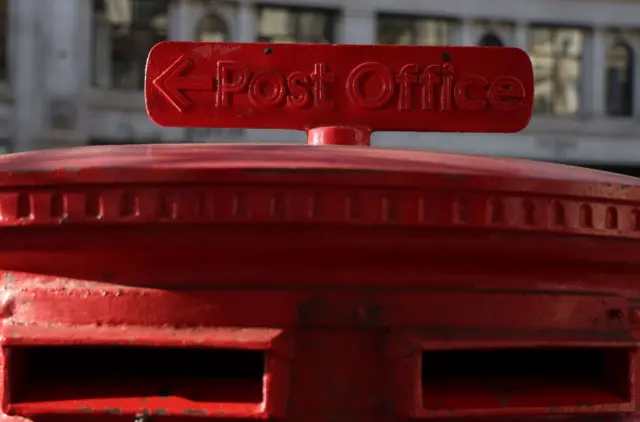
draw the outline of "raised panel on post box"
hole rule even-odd
[[[415,406],[410,414],[417,418],[510,415],[538,415],[583,413],[614,413],[635,411],[634,380],[636,345],[631,341],[619,343],[563,342],[523,341],[494,343],[490,340],[454,344],[441,342],[439,347],[432,347],[428,341],[419,342],[419,351],[409,365],[414,372],[411,389],[415,391]]]
[[[626,299],[608,296],[586,295],[563,295],[488,293],[461,293],[435,293],[435,299],[423,302],[432,312],[424,313],[419,324],[398,324],[391,335],[390,354],[393,398],[398,416],[413,418],[451,418],[473,416],[512,416],[635,412],[637,343],[626,321],[598,324],[614,309],[626,309]],[[412,309],[410,303],[416,301],[410,299],[405,302]]]
[[[152,416],[238,418],[280,418],[284,416],[289,392],[289,371],[293,352],[287,336],[279,329],[204,328],[171,330],[139,327],[71,327],[54,329],[33,327],[13,327],[1,346],[4,372],[3,408],[6,414],[29,417],[90,414],[94,417],[109,415],[135,415],[143,411]]]

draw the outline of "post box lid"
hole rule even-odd
[[[290,222],[422,226],[427,225],[536,231],[574,233],[640,238],[640,183],[633,177],[563,165],[502,158],[482,157],[442,153],[335,146],[218,144],[214,145],[144,145],[78,148],[31,152],[0,157],[0,185],[4,188],[0,198],[0,226],[25,225],[59,225],[63,214],[65,223],[96,224],[107,222],[145,223],[167,219],[160,214],[162,192],[169,193],[175,206],[193,207],[192,201],[215,201],[218,206],[229,205],[242,194],[249,207],[257,207],[251,218],[208,215],[177,214],[167,220],[174,222]],[[374,218],[361,220],[353,219],[345,209],[325,220],[297,210],[295,203],[305,203],[319,193],[325,203],[343,209],[356,196],[364,199]],[[88,215],[86,203],[89,194],[104,207],[118,210],[125,194],[131,195],[136,206],[150,203],[148,211],[134,211],[135,218],[114,211],[110,214]],[[282,201],[285,218],[257,212],[267,196]],[[446,211],[442,221],[425,222],[420,210],[427,202]],[[403,210],[397,219],[386,218],[385,206]],[[585,211],[594,216],[588,225],[582,219]],[[604,216],[615,212],[615,218],[607,224]],[[59,202],[57,215],[51,210],[55,201]],[[460,218],[469,219],[465,224],[455,222]],[[193,190],[201,192],[193,198]]]

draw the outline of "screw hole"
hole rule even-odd
[[[268,47],[264,49],[263,53],[268,55],[269,54],[273,53],[272,52],[272,48]]]
[[[445,52],[445,53],[442,54],[442,59],[446,62],[448,62],[452,59],[451,58],[450,54]]]

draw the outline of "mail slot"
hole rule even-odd
[[[431,350],[423,352],[421,360],[421,377],[424,409],[434,411],[453,409],[461,410],[476,409],[536,408],[595,406],[629,404],[632,400],[632,393],[634,385],[633,358],[635,350],[627,348],[577,347],[515,347],[513,348],[485,349]]]
[[[277,330],[246,329],[214,330],[187,330],[167,337],[157,336],[164,331],[150,329],[132,339],[123,339],[123,329],[106,328],[86,332],[81,342],[58,336],[55,330],[40,330],[33,337],[33,330],[13,330],[2,349],[5,394],[3,407],[11,414],[37,419],[53,417],[77,418],[90,413],[95,419],[134,416],[142,409],[156,417],[208,417],[212,414],[223,413],[232,417],[251,417],[284,414],[288,391],[291,349],[279,339],[282,334]]]
[[[24,346],[11,348],[7,352],[10,357],[7,363],[8,383],[11,392],[9,406],[16,408],[36,407],[40,405],[46,407],[47,403],[81,402],[85,400],[94,400],[112,408],[122,406],[122,399],[139,400],[143,398],[154,401],[160,398],[181,397],[187,398],[196,407],[205,408],[213,403],[241,403],[259,405],[263,400],[265,368],[265,355],[263,351],[182,347],[172,347],[44,346]],[[108,404],[113,398],[118,398],[118,403]]]

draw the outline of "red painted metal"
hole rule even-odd
[[[591,421],[635,420],[639,394],[637,352],[640,335],[640,290],[637,273],[640,262],[640,181],[635,178],[565,166],[506,159],[366,148],[372,130],[409,130],[420,125],[419,110],[352,111],[335,90],[339,113],[312,110],[302,115],[284,108],[260,109],[251,117],[236,117],[203,107],[217,97],[201,63],[190,71],[200,79],[187,79],[178,57],[188,50],[243,61],[255,71],[278,67],[293,72],[309,55],[281,63],[278,58],[316,51],[340,81],[364,53],[398,71],[401,51],[403,63],[422,57],[426,63],[446,50],[456,69],[490,79],[504,74],[519,78],[526,90],[520,111],[477,111],[487,130],[515,130],[527,123],[530,110],[530,70],[514,50],[355,46],[302,46],[172,43],[157,46],[150,55],[147,94],[149,113],[164,124],[264,127],[268,124],[308,130],[310,145],[173,145],[92,147],[0,156],[1,391],[3,418],[22,421],[115,420],[161,421],[260,419],[291,421],[384,421],[466,418],[542,421],[552,416]],[[480,119],[453,109],[444,121],[425,121],[423,128],[470,130]],[[514,63],[495,62],[499,54],[514,58]]]
[[[363,145],[371,132],[380,130],[478,132],[516,132],[524,128],[530,120],[533,100],[533,70],[528,56],[521,50],[514,48],[385,46],[374,45],[272,44],[166,42],[155,45],[149,55],[145,93],[149,116],[158,124],[166,126],[273,128],[313,130],[308,142],[313,144],[342,142]],[[339,139],[335,133],[344,133],[344,126],[352,127],[358,136],[347,134]],[[326,127],[330,127],[331,135],[318,135]]]

